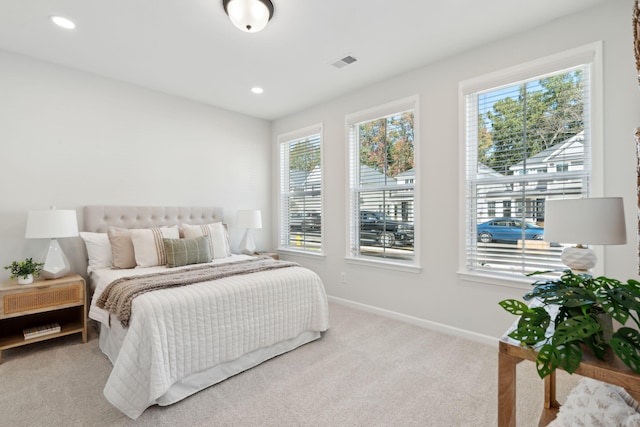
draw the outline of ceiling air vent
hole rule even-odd
[[[347,55],[342,58],[336,61],[331,63],[334,67],[339,68],[355,63],[357,60],[354,56],[350,55]]]

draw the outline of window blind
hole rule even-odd
[[[321,149],[321,131],[315,127],[312,134],[292,139],[284,137],[279,138],[280,144],[280,247],[311,252],[322,252],[322,178]]]
[[[415,197],[414,190],[416,181],[414,147],[414,108],[379,116],[357,114],[347,120],[348,124],[350,155],[350,247],[351,257],[370,257],[384,260],[413,262],[415,255]]]
[[[514,82],[500,87],[465,94],[466,146],[466,264],[468,270],[522,275],[534,272],[566,268],[559,258],[564,247],[559,243],[543,241],[546,200],[589,196],[591,171],[590,92],[590,66],[585,64],[552,73]]]

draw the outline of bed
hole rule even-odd
[[[222,224],[222,208],[199,208],[88,206],[84,209],[84,230],[81,234],[88,252],[88,272],[92,293],[89,316],[100,325],[99,347],[114,365],[104,389],[106,399],[130,418],[137,419],[148,406],[173,404],[197,392],[276,356],[318,339],[329,326],[326,294],[319,275],[296,264],[264,258],[230,254],[226,229]],[[130,288],[140,290],[140,284],[149,285],[154,281],[170,283],[169,287],[141,293],[133,298],[119,298],[130,302],[128,308],[113,311],[107,296],[114,293],[115,282],[126,282]],[[214,259],[206,262],[170,264],[176,258],[170,245],[187,245],[196,245]],[[123,264],[122,234],[129,235],[134,244],[135,268],[111,268]],[[154,241],[163,240],[166,259],[148,249],[149,234]],[[199,274],[207,280],[183,286],[182,278]]]

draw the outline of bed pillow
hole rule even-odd
[[[200,236],[202,237],[175,239],[163,239],[167,263],[167,267],[175,267],[185,265],[211,262],[212,258],[210,247],[210,236]]]
[[[157,227],[145,229],[130,229],[133,246],[136,265],[139,267],[149,267],[167,264],[165,246],[164,248],[163,238],[172,239],[179,239],[179,230],[177,226],[171,227]]]
[[[185,238],[192,238],[204,236],[210,236],[210,246],[213,258],[215,259],[224,258],[231,256],[228,234],[225,226],[220,222],[215,223],[198,225],[181,224]]]
[[[569,394],[565,402],[560,408],[557,418],[548,425],[551,426],[593,426],[597,425],[606,426],[640,426],[640,415],[637,411],[637,403],[630,406],[627,398],[628,394],[624,389],[589,378],[583,378]],[[631,402],[635,403],[632,398]]]
[[[84,241],[88,257],[88,267],[87,272],[89,273],[95,269],[111,267],[112,263],[112,251],[110,242],[107,233],[80,232],[79,235]]]
[[[131,231],[128,229],[113,227],[108,227],[107,233],[111,245],[112,257],[112,268],[119,269],[127,269],[135,267],[136,263],[133,244],[131,238]]]

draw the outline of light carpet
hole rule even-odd
[[[106,401],[101,393],[111,369],[110,361],[99,351],[97,334],[92,330],[89,342],[82,345],[79,335],[57,339],[5,351],[0,369],[0,425],[9,426],[352,426],[497,426],[497,347],[477,343],[337,304],[330,303],[330,330],[320,339],[229,379],[168,407],[150,407],[136,421],[129,419]],[[543,383],[538,377],[532,362],[518,364],[517,401],[518,426],[536,426],[543,402]],[[580,377],[558,372],[558,397],[561,402]]]

